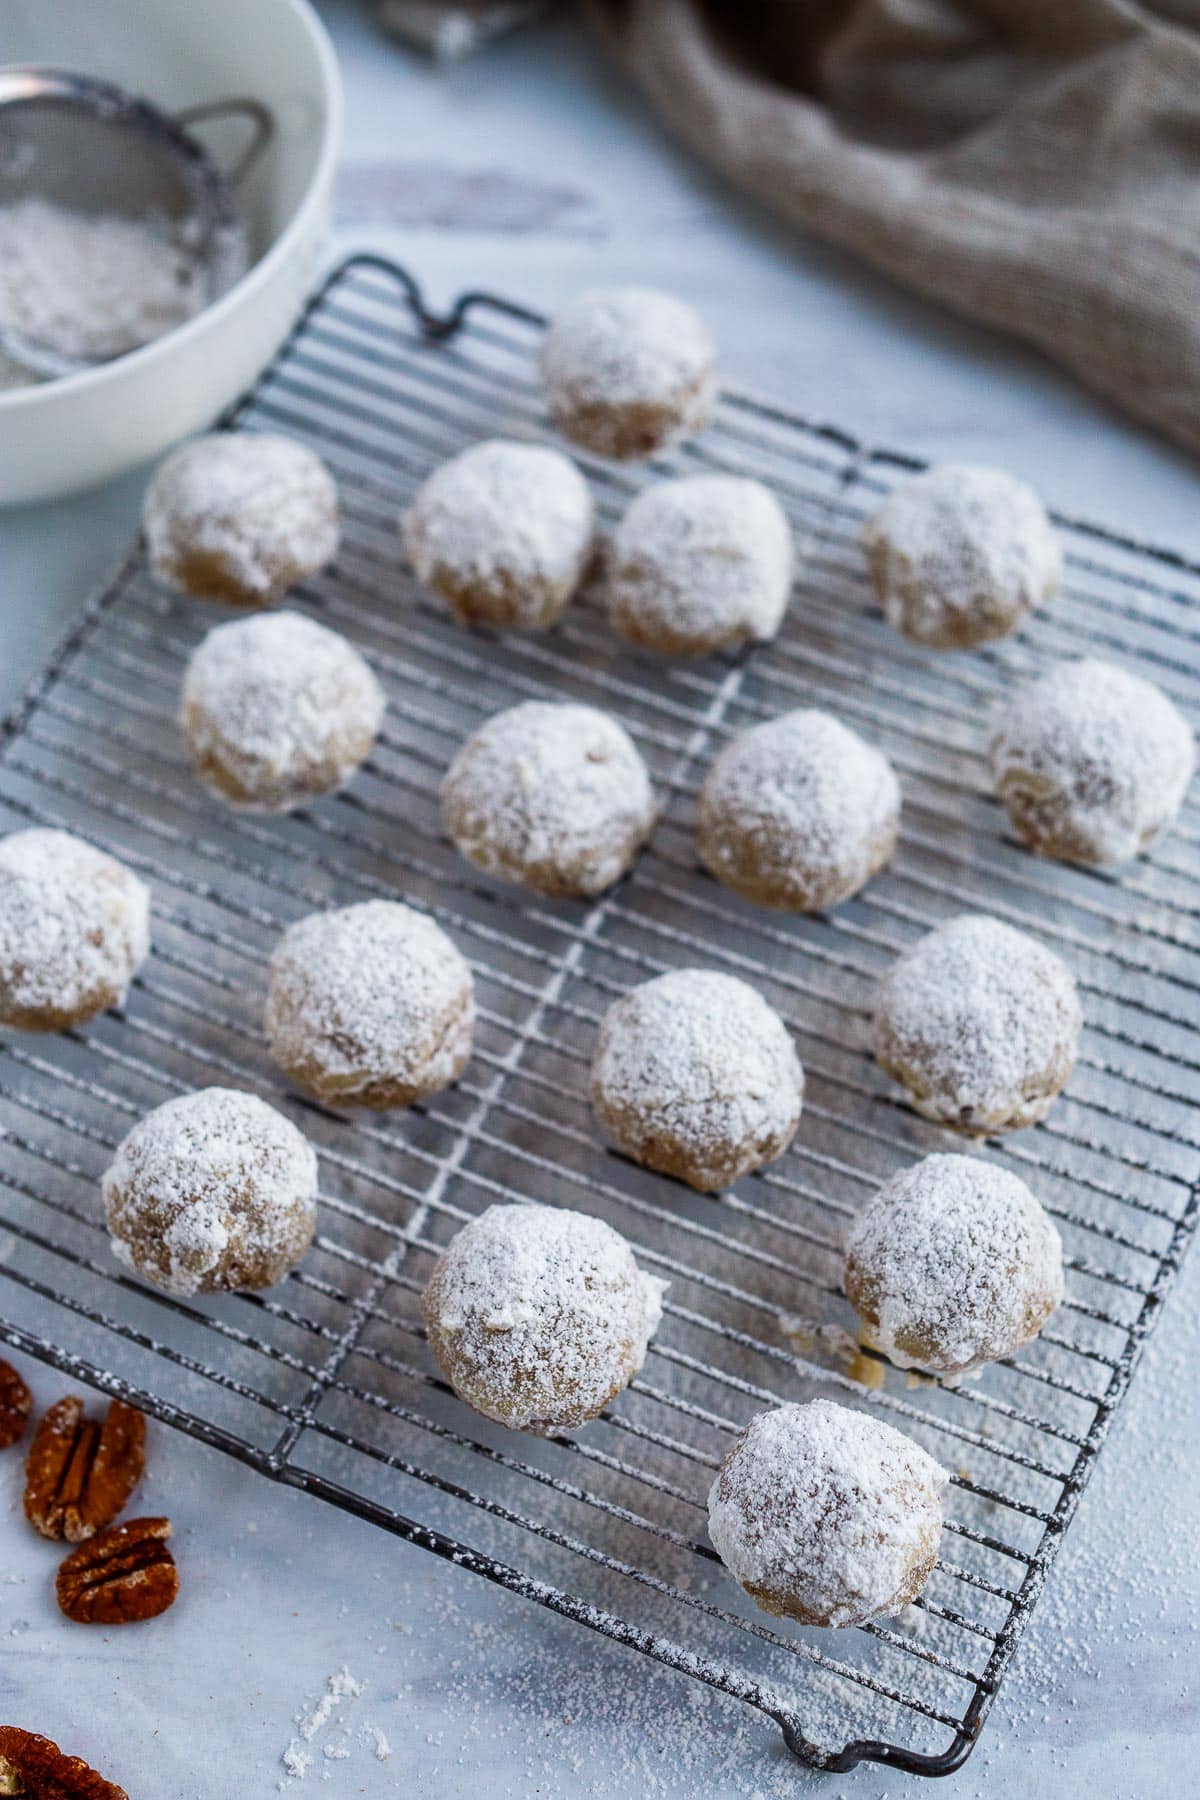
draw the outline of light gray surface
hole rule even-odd
[[[348,1710],[347,1757],[319,1761],[295,1793],[368,1794],[910,1793],[916,1784],[874,1768],[821,1780],[794,1768],[765,1721],[300,1495],[283,1492],[159,1427],[141,1511],[167,1510],[176,1521],[185,1595],[169,1619],[127,1634],[75,1631],[57,1617],[49,1585],[55,1557],[20,1524],[16,1458],[0,1461],[0,1717],[50,1732],[124,1782],[136,1800],[273,1792],[296,1712],[312,1705],[329,1673],[345,1663],[366,1689]],[[1195,470],[1092,404],[1039,363],[891,293],[841,260],[748,215],[681,158],[563,28],[526,35],[450,73],[436,73],[375,38],[357,7],[327,7],[343,57],[349,91],[346,202],[359,216],[350,233],[400,253],[440,300],[469,285],[490,285],[545,307],[588,280],[636,278],[672,287],[700,302],[718,333],[729,378],[892,445],[998,461],[1033,479],[1055,503],[1196,552],[1200,534]],[[1200,1265],[1194,1259],[1179,1286],[980,1752],[947,1791],[1015,1797],[1038,1783],[1108,1797],[1184,1790],[1200,1737],[1188,1684],[1200,1603],[1200,1580],[1185,1551],[1197,1521],[1192,1469],[1200,1415],[1192,1372]],[[0,595],[6,629],[0,703],[6,705],[122,549],[135,519],[138,478],[68,505],[0,518]],[[381,180],[363,165],[386,165],[387,206],[407,222],[389,232],[373,216]],[[357,1734],[366,1722],[385,1731],[393,1754],[381,1763]],[[32,1370],[39,1405],[63,1391],[57,1375]]]

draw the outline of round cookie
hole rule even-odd
[[[753,727],[735,736],[715,760],[699,795],[697,827],[699,857],[716,878],[755,904],[798,912],[823,912],[855,893],[892,857],[897,837],[901,798],[898,780],[884,755],[831,715],[803,708]]]
[[[897,1613],[919,1595],[936,1563],[942,1526],[941,1491],[949,1477],[913,1440],[873,1417],[820,1398],[801,1405],[786,1405],[758,1414],[732,1445],[708,1494],[709,1537],[725,1565],[763,1611],[820,1627],[846,1627]]]
[[[968,648],[1009,636],[1028,612],[1055,594],[1061,579],[1061,551],[1054,530],[1036,493],[1025,483],[997,468],[947,462],[906,479],[891,493],[864,527],[863,543],[877,595],[888,621],[912,642],[938,649]]]
[[[297,613],[283,612],[224,624],[211,631],[189,658],[182,686],[181,723],[194,772],[208,790],[240,810],[278,814],[345,785],[371,751],[386,706],[382,689],[362,657],[345,639]]]
[[[715,1192],[778,1157],[790,1143],[801,1115],[803,1070],[784,1023],[757,991],[735,977],[705,969],[672,970],[633,989],[610,1006],[602,1021],[591,1076],[591,1101],[598,1123],[616,1147],[646,1167],[679,1178],[700,1191]]]
[[[0,1023],[20,1029],[54,1031],[78,1025],[125,1000],[128,988],[149,950],[149,890],[121,863],[68,832],[52,829],[29,829],[0,838]]]
[[[184,443],[159,466],[147,490],[143,507],[143,526],[151,569],[160,583],[193,597],[259,609],[277,604],[292,586],[324,569],[336,551],[339,533],[337,492],[332,476],[317,456],[301,444],[282,436],[263,433],[216,432]]]
[[[1014,1352],[1038,1334],[1063,1297],[1062,1244],[1052,1221],[1021,1179],[994,1165],[969,1156],[934,1154],[894,1176],[877,1192],[848,1231],[843,1286],[863,1325],[864,1339],[897,1366],[957,1377]]]
[[[405,519],[405,547],[418,579],[444,600],[462,624],[526,630],[545,630],[557,620],[581,581],[591,557],[594,535],[594,510],[587,485],[569,458],[548,447],[497,439],[476,444],[436,469],[421,486]]]
[[[793,548],[789,525],[775,497],[758,481],[724,475],[705,475],[659,482],[643,490],[627,509],[612,539],[606,585],[608,614],[615,631],[635,644],[672,656],[700,655],[774,638],[786,610],[793,569]]]
[[[604,1222],[577,1212],[534,1204],[494,1205],[460,1231],[438,1259],[421,1301],[429,1342],[438,1365],[460,1398],[481,1414],[507,1426],[546,1436],[560,1435],[597,1417],[642,1368],[649,1341],[660,1322],[662,1295],[667,1283],[640,1273],[627,1241]]]
[[[548,896],[593,896],[608,888],[626,871],[654,827],[655,804],[644,762],[623,727],[601,710],[575,703],[529,701],[492,716],[466,740],[451,764],[441,788],[445,831],[465,858],[490,874]]]
[[[121,1142],[101,1186],[113,1254],[152,1285],[173,1294],[260,1290],[278,1283],[300,1261],[312,1241],[316,1220],[317,1162],[314,1150],[293,1124],[255,1095],[214,1086],[171,1099],[141,1119]]]
[[[967,1134],[981,1135],[1024,1127],[1043,1118],[1073,1069],[1081,1026],[1081,1011],[1073,977],[1063,961],[1033,939],[989,915],[959,915],[930,932],[897,960],[882,981],[875,1019],[874,1052],[883,1068],[907,1090],[912,1104],[923,1116]]]
[[[1059,664],[1018,692],[998,713],[989,749],[997,792],[1019,836],[1035,851],[1071,862],[1102,864],[1123,862],[1143,852],[1175,818],[1195,768],[1195,746],[1191,730],[1174,704],[1155,685],[1117,666],[1093,659]]]
[[[602,455],[620,459],[645,457],[701,430],[709,420],[715,398],[715,346],[707,328],[693,308],[669,294],[648,288],[623,287],[586,291],[567,302],[554,317],[541,347],[540,366],[550,412],[559,428],[573,441]]]
[[[323,1104],[381,1109],[405,1107],[436,1094],[458,1078],[470,1058],[475,1013],[472,974],[463,956],[435,922],[401,903],[375,900],[303,918],[285,932],[271,958],[264,1023],[270,1055],[296,1086]]]

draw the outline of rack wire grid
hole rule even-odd
[[[307,440],[337,472],[345,534],[335,566],[291,600],[357,641],[387,685],[390,710],[375,753],[350,790],[278,819],[240,818],[210,802],[188,775],[174,719],[181,667],[215,612],[159,590],[137,548],[5,725],[0,824],[75,828],[150,879],[155,947],[124,1008],[57,1037],[8,1036],[0,1046],[6,1118],[0,1149],[0,1259],[7,1342],[134,1403],[274,1478],[309,1491],[770,1714],[800,1758],[836,1770],[867,1758],[930,1775],[958,1767],[977,1736],[1198,1216],[1200,820],[1194,799],[1163,848],[1118,875],[1037,861],[1015,843],[991,794],[983,753],[987,704],[1015,678],[1067,653],[1115,654],[1153,677],[1195,720],[1200,700],[1200,568],[1069,519],[1065,590],[1010,643],[970,654],[923,655],[885,627],[864,578],[857,532],[890,483],[917,464],[758,400],[727,393],[704,437],[641,470],[578,457],[607,526],[641,484],[668,472],[728,470],[764,479],[789,511],[800,551],[794,598],[780,639],[736,658],[667,665],[615,643],[590,592],[548,636],[466,634],[416,588],[402,562],[397,521],[416,484],[443,458],[486,434],[546,435],[532,357],[542,319],[479,293],[437,318],[400,267],[358,256],[330,277],[234,421]],[[916,936],[967,907],[1029,927],[1068,959],[1081,987],[1087,1026],[1075,1075],[1045,1122],[986,1151],[1029,1181],[1063,1230],[1069,1296],[1039,1340],[956,1389],[905,1376],[868,1354],[846,1363],[835,1327],[854,1328],[838,1282],[844,1224],[884,1177],[948,1139],[908,1110],[870,1059],[866,1027],[876,976]],[[704,1535],[706,1489],[732,1437],[760,1407],[818,1393],[869,1406],[914,1436],[951,1469],[942,1557],[922,1599],[900,1620],[825,1634],[766,1619],[722,1569]],[[598,1423],[560,1442],[509,1434],[467,1410],[438,1378],[416,1303],[433,1259],[461,1224],[491,1202],[519,1198],[587,1208],[627,1234],[643,1267],[670,1279],[664,1322],[641,1375]],[[290,1096],[264,1053],[259,1022],[266,960],[282,927],[315,907],[396,894],[442,921],[473,962],[479,1006],[476,1055],[459,1086],[406,1114],[351,1121]],[[700,1196],[607,1152],[588,1117],[586,1071],[598,1016],[633,981],[696,962],[747,976],[783,1012],[809,1078],[802,1126],[788,1155],[719,1198]],[[213,1082],[251,1085],[298,1120],[322,1158],[320,1231],[305,1264],[271,1293],[184,1300],[153,1293],[125,1275],[106,1249],[97,1179],[131,1121],[172,1094]],[[494,884],[458,860],[439,829],[437,780],[465,732],[502,705],[550,693],[613,708],[641,744],[666,805],[652,844],[621,884],[594,903],[549,903]],[[746,907],[698,868],[691,829],[697,780],[730,733],[785,708],[827,705],[886,749],[904,780],[904,828],[893,865],[833,916],[785,918]]]

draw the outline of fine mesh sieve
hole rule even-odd
[[[60,69],[17,65],[0,69],[0,207],[34,197],[80,213],[150,223],[167,235],[200,278],[206,305],[222,295],[245,270],[245,236],[234,195],[272,137],[271,112],[256,100],[241,97],[201,104],[170,114],[112,84]],[[109,357],[71,354],[0,318],[0,352],[40,380],[72,373]],[[194,134],[194,128],[231,120],[249,129],[246,141],[230,167],[223,170]]]

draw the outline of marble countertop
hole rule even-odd
[[[53,1555],[20,1522],[19,1459],[0,1456],[0,1718],[45,1731],[125,1784],[135,1800],[195,1800],[274,1793],[463,1795],[896,1796],[919,1792],[916,1781],[870,1766],[846,1776],[814,1777],[792,1762],[772,1725],[745,1709],[300,1494],[276,1487],[201,1446],[156,1426],[140,1511],[169,1513],[176,1526],[184,1596],[167,1619],[126,1633],[69,1627],[52,1602]],[[1200,554],[1200,483],[1195,466],[1089,399],[1040,360],[904,296],[740,201],[680,155],[580,36],[564,23],[529,30],[466,64],[439,72],[376,35],[363,6],[322,7],[344,62],[348,128],[339,203],[339,245],[380,245],[405,259],[437,302],[484,284],[546,309],[585,281],[635,279],[676,289],[700,303],[719,336],[727,377],[881,444],[1001,463],[1032,480],[1055,505]],[[944,1791],[1014,1800],[1036,1785],[1113,1800],[1182,1791],[1200,1753],[1200,1714],[1192,1674],[1200,1616],[1195,1459],[1200,1437],[1200,1385],[1195,1380],[1200,1259],[1190,1258],[1078,1515],[979,1751]],[[129,541],[144,477],[137,475],[67,503],[0,516],[0,589],[5,624],[0,709],[8,705]],[[343,1666],[363,1690],[333,1701],[306,1779],[289,1784],[281,1754]],[[55,1372],[22,1362],[40,1408],[65,1389]]]

